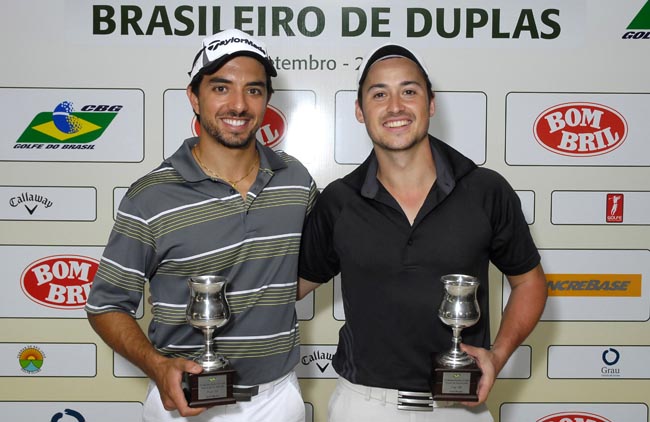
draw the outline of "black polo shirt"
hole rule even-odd
[[[376,178],[377,162],[374,152],[356,170],[326,187],[317,201],[303,232],[300,259],[300,276],[314,282],[324,283],[340,272],[346,321],[339,333],[339,344],[332,363],[339,375],[354,383],[370,386],[417,391],[429,391],[432,353],[448,350],[451,346],[451,330],[440,322],[437,315],[443,292],[440,276],[453,273],[473,275],[480,280],[478,299],[482,315],[478,324],[462,331],[463,342],[487,348],[490,346],[488,269],[490,261],[501,271],[509,275],[523,274],[537,266],[540,258],[521,209],[519,198],[504,178],[492,170],[477,167],[473,162],[431,135],[430,143],[437,170],[437,178],[412,226],[396,201]]]

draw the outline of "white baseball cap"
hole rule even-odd
[[[237,29],[228,29],[206,38],[202,42],[202,47],[195,57],[189,76],[191,81],[199,74],[213,73],[230,59],[239,56],[248,56],[256,59],[261,62],[264,66],[268,75],[273,77],[277,76],[277,72],[270,57],[267,52],[265,44],[244,32]]]

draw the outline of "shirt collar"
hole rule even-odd
[[[192,154],[192,149],[198,142],[198,137],[193,137],[185,140],[179,149],[170,157],[167,160],[180,175],[185,180],[189,182],[197,182],[210,178],[202,170],[199,165],[195,160]],[[270,148],[257,142],[256,147],[260,155],[260,168],[267,171],[273,172],[280,169],[286,168],[287,164]]]
[[[455,186],[455,180],[453,170],[451,164],[445,156],[441,153],[435,139],[429,135],[429,142],[436,169],[436,185],[441,189],[443,193],[447,194],[452,191]],[[367,168],[364,181],[361,187],[361,195],[366,198],[373,199],[375,198],[379,189],[379,183],[377,176],[378,162],[373,148],[373,150],[367,160]]]

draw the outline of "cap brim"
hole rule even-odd
[[[383,59],[393,57],[402,57],[407,58],[416,63],[422,70],[428,79],[429,76],[423,63],[409,50],[399,45],[389,44],[391,45],[385,45],[380,47],[373,53],[362,63],[361,70],[358,79],[358,84],[362,85],[370,69],[374,63]]]
[[[258,54],[253,52],[245,51],[237,51],[237,52],[226,54],[214,60],[200,69],[192,79],[190,83],[194,81],[194,79],[202,75],[211,74],[215,72],[229,61],[239,56],[244,56],[253,58],[259,61],[265,68],[266,73],[270,77],[277,77],[277,72],[272,63]]]

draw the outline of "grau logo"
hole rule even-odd
[[[602,359],[605,364],[609,366],[613,366],[613,365],[617,364],[620,358],[620,354],[617,350],[613,348],[609,348],[609,349],[604,350],[602,354]]]
[[[85,419],[82,414],[72,409],[66,409],[62,412],[58,412],[51,417],[51,422],[71,422],[75,421],[80,422],[85,422]],[[72,418],[66,417],[66,415],[71,417]]]

